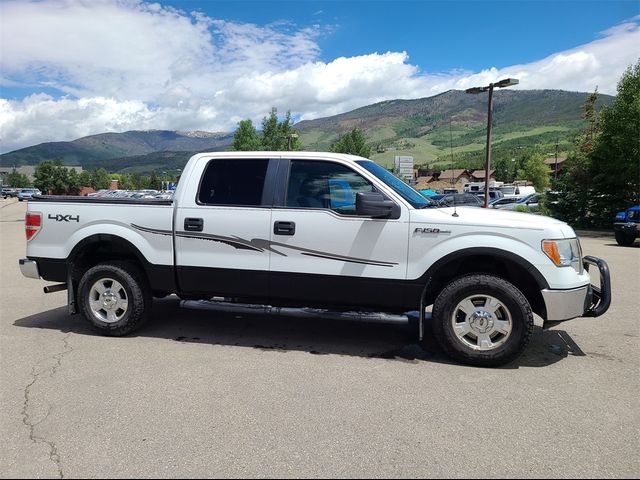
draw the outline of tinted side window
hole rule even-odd
[[[342,214],[355,215],[356,211],[355,201],[357,192],[375,192],[373,185],[360,175],[347,167],[337,163],[316,161],[292,160],[287,191],[286,207],[323,208],[330,209]]]
[[[203,176],[198,194],[198,203],[212,205],[261,206],[265,179],[269,160],[265,159],[217,159],[209,162]]]

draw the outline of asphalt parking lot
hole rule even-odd
[[[606,316],[562,323],[547,330],[538,327],[526,353],[513,364],[497,369],[478,369],[452,363],[430,342],[425,351],[414,344],[413,330],[405,325],[271,317],[260,315],[203,312],[181,308],[176,296],[156,301],[152,322],[129,338],[96,337],[80,317],[66,315],[66,293],[42,294],[43,282],[21,277],[17,262],[25,253],[23,216],[27,203],[0,199],[0,359],[1,427],[0,474],[1,478],[112,477],[170,478],[175,477],[556,477],[640,477],[640,362],[639,358],[640,246],[618,247],[612,237],[582,238],[583,252],[608,260],[612,272],[613,302]]]

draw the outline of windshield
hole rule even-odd
[[[411,204],[415,208],[420,208],[435,207],[439,205],[436,202],[425,197],[386,169],[372,161],[357,161],[358,164],[373,174],[391,188],[405,200]]]
[[[536,194],[530,194],[520,199],[517,203],[526,203],[532,201],[537,201],[538,199],[538,195]]]
[[[499,188],[502,193],[506,195],[515,195],[515,186],[504,186]]]

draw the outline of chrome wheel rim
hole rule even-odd
[[[115,280],[110,278],[104,278],[95,282],[90,290],[89,297],[89,302],[91,311],[94,317],[102,322],[109,323],[115,323],[121,320],[128,310],[128,299],[126,291],[122,284]]]
[[[479,351],[488,351],[496,349],[505,343],[511,335],[513,324],[511,315],[504,303],[494,297],[487,295],[472,295],[459,302],[454,309],[451,322],[456,338],[466,346]]]

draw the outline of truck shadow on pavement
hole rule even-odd
[[[616,243],[608,243],[604,245],[607,246],[626,249],[631,248],[640,248],[640,242],[635,242],[634,244],[626,246],[623,246]]]
[[[456,365],[441,350],[427,328],[424,345],[417,344],[417,322],[389,323],[324,319],[301,319],[274,315],[218,312],[192,310],[180,308],[179,300],[170,298],[155,301],[151,320],[128,338],[143,337],[165,339],[187,344],[192,343],[259,349],[283,354],[290,351],[306,352],[312,355],[340,355],[412,363],[416,364],[426,362]],[[565,330],[544,330],[536,326],[531,342],[522,356],[512,363],[500,368],[513,369],[524,367],[545,367],[556,363],[569,356],[586,356]],[[13,324],[18,327],[59,330],[64,333],[73,333],[79,335],[97,335],[81,315],[68,316],[66,306],[16,320]]]

